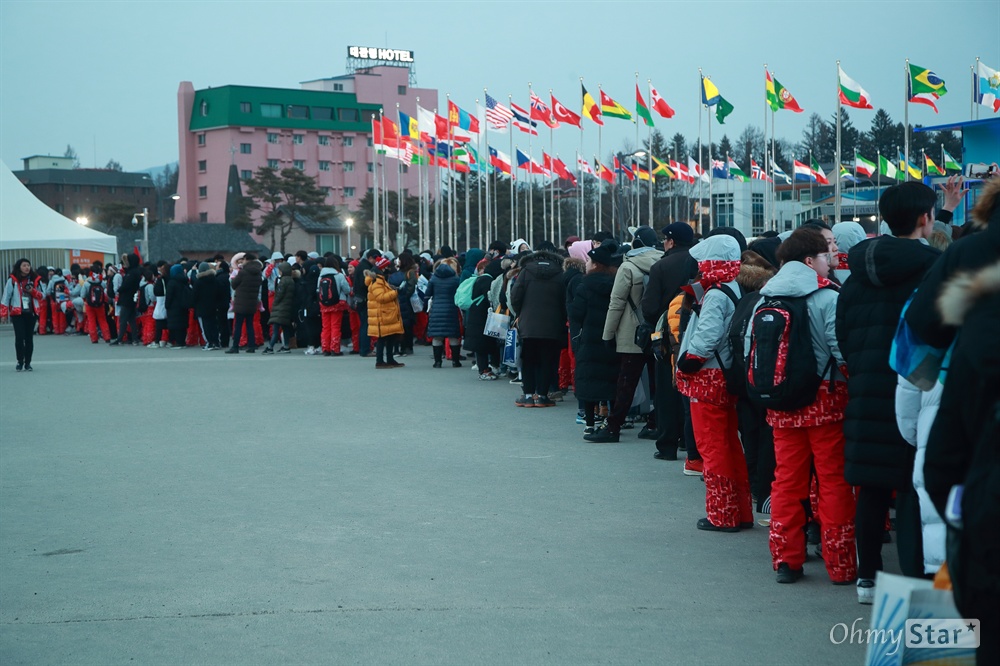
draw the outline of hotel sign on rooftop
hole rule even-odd
[[[413,63],[413,51],[405,50],[359,46],[348,46],[348,57],[378,61],[409,63]]]

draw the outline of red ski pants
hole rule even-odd
[[[771,497],[770,549],[775,570],[782,562],[794,569],[801,569],[806,557],[805,528],[805,509],[810,499],[810,465],[814,466],[819,489],[818,510],[821,532],[823,557],[831,582],[854,581],[857,571],[854,529],[855,501],[853,490],[844,479],[844,439],[842,421],[818,426],[793,428],[773,428],[776,465]]]
[[[101,338],[107,343],[110,339],[110,331],[106,316],[104,306],[88,306],[86,309],[87,320],[88,324],[87,328],[92,342],[98,342],[98,327],[100,330]]]
[[[335,305],[327,307],[325,306],[321,307],[321,347],[323,352],[330,352],[337,353],[341,352],[341,336],[343,317],[348,310],[346,303],[342,301]]]
[[[704,463],[704,480],[706,488],[706,508],[708,520],[717,527],[737,527],[742,523],[753,522],[753,515],[747,468],[742,445],[739,438],[737,416],[735,405],[721,406],[691,399],[691,418],[695,438]]]

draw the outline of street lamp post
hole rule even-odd
[[[137,226],[138,223],[137,218],[141,215],[143,226],[143,243],[142,252],[146,260],[149,260],[148,251],[148,208],[144,207],[142,213],[136,213],[133,215],[132,222],[133,227]]]
[[[346,218],[345,223],[347,230],[347,255],[349,259],[353,258],[351,251],[352,248],[351,243],[351,229],[353,225],[353,218]]]

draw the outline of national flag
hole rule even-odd
[[[824,172],[817,161],[816,161],[815,157],[811,157],[811,168],[818,184],[825,185],[829,185],[829,182]]]
[[[553,160],[554,173],[561,178],[570,182],[575,186],[578,184],[577,179],[567,167],[567,165],[558,157]]]
[[[791,94],[782,86],[778,80],[771,75],[769,71],[765,70],[766,76],[766,100],[773,111],[785,109],[798,113],[804,112]]]
[[[939,113],[936,103],[940,95],[933,92],[915,92],[913,86],[912,71],[910,77],[907,81],[907,87],[906,98],[908,102],[913,103],[923,104],[931,107],[935,113]]]
[[[383,144],[391,146],[398,147],[399,143],[399,130],[397,125],[390,118],[383,116],[381,121],[382,123],[382,132]]]
[[[420,135],[419,126],[416,118],[411,117],[407,114],[399,110],[399,124],[402,136],[404,140],[413,141],[420,141]]]
[[[490,164],[494,167],[507,175],[511,175],[512,169],[510,156],[492,147],[489,147]]]
[[[711,162],[711,174],[712,178],[725,179],[729,179],[730,175],[727,170],[725,161],[713,159]]]
[[[962,170],[962,165],[955,160],[947,151],[942,148],[943,158],[942,158],[944,170]]]
[[[463,110],[450,100],[448,102],[448,122],[450,126],[455,127],[471,132],[478,133],[479,129],[478,119]]]
[[[734,178],[740,182],[745,182],[747,179],[747,175],[731,157],[727,157],[727,168],[731,178]]]
[[[601,104],[601,115],[608,116],[628,120],[632,118],[632,114],[614,100],[602,90],[599,89]]]
[[[668,160],[669,167],[675,174],[678,179],[688,183],[692,183],[695,181],[695,177],[689,172],[688,167],[681,163],[674,160]]]
[[[653,176],[664,176],[670,178],[676,178],[676,176],[665,163],[654,156],[650,155],[654,166],[652,173]]]
[[[593,168],[587,160],[577,154],[577,165],[581,173],[581,175],[585,173],[597,178],[597,175]]]
[[[768,182],[773,182],[772,178],[767,174],[766,170],[756,163],[751,156],[751,179],[762,180]]]
[[[601,108],[595,103],[594,99],[586,89],[581,80],[582,100],[582,115],[588,117],[594,122],[599,125],[604,125],[603,120],[601,117]]]
[[[908,64],[910,88],[913,93],[933,93],[939,97],[947,93],[945,82],[941,79],[931,70],[912,64]]]
[[[795,180],[801,182],[814,182],[817,180],[815,172],[808,166],[794,159],[793,163]]]
[[[530,115],[528,111],[511,102],[511,111],[513,115],[513,125],[521,131],[534,136],[538,135],[536,122],[530,119]]]
[[[614,183],[614,176],[613,172],[606,167],[603,163],[598,163],[598,173],[600,178],[612,184]]]
[[[449,136],[449,126],[448,119],[434,113],[435,133],[436,138],[440,140],[447,140]]]
[[[641,166],[637,162],[633,160],[631,167],[633,172],[638,180],[650,181],[655,182],[655,177],[652,177],[649,171]]]
[[[710,183],[710,177],[698,163],[689,154],[687,164],[687,171],[690,183],[694,183],[698,179],[706,183]]]
[[[945,172],[937,166],[929,156],[928,157],[925,152],[924,157],[925,165],[925,169],[928,175],[936,175],[941,176],[945,175]]]
[[[848,76],[838,65],[839,89],[839,97],[842,104],[854,108],[869,109],[873,108],[870,101],[870,95],[855,81]]]
[[[720,95],[716,107],[716,118],[720,124],[724,124],[724,120],[734,109],[733,105],[731,104]]]
[[[645,122],[646,126],[651,127],[653,126],[653,121],[650,113],[641,94],[638,84],[636,84],[636,110],[637,116],[641,117]]]
[[[772,172],[775,178],[779,178],[783,180],[786,184],[790,184],[792,181],[790,177],[779,167],[772,158],[771,163]]]
[[[625,165],[620,162],[617,156],[613,156],[613,164],[615,172],[624,174],[630,181],[635,181],[635,174]]]
[[[905,179],[903,175],[895,165],[883,155],[879,155],[879,175],[899,180]]]
[[[856,152],[855,155],[855,172],[869,178],[875,174],[879,167],[875,163],[868,160]]]
[[[713,84],[709,78],[702,76],[702,104],[709,107],[718,103],[721,98],[718,88]]]
[[[667,119],[672,118],[676,113],[657,92],[650,83],[650,95],[652,107],[658,114]]]
[[[857,182],[857,180],[847,168],[842,164],[840,164],[839,178],[851,182]]]
[[[549,170],[540,165],[528,156],[518,149],[516,149],[517,168],[526,170],[530,173],[539,174],[547,176],[551,175]]]
[[[984,64],[981,61],[977,63],[977,70],[974,77],[974,89],[973,93],[974,99],[978,104],[991,108],[994,113],[1000,111],[1000,73]]]
[[[582,129],[582,121],[581,116],[573,112],[556,100],[555,96],[550,95],[552,116],[554,120],[563,123],[573,125]]]
[[[909,173],[909,177],[920,180],[923,176],[923,171],[912,164],[906,161],[902,152],[898,150],[899,166],[900,170],[904,170]]]
[[[421,135],[421,140],[427,143],[431,143],[433,137],[437,137],[437,124],[436,120],[437,116],[431,111],[423,108],[418,105],[417,110],[418,128]],[[423,139],[425,134],[428,139]]]
[[[485,94],[486,108],[485,119],[495,130],[508,130],[510,121],[513,119],[513,113],[505,106],[496,101],[491,95]]]
[[[551,128],[555,128],[559,126],[559,122],[554,119],[549,108],[544,103],[534,92],[530,92],[530,118],[541,121],[542,123]]]

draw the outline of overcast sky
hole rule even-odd
[[[929,125],[970,118],[970,66],[978,55],[989,66],[1000,70],[1000,2],[971,0],[824,2],[584,2],[219,2],[63,2],[0,0],[0,160],[18,170],[21,158],[36,154],[60,155],[72,143],[85,167],[102,166],[112,158],[133,171],[177,160],[177,90],[179,81],[190,80],[196,89],[229,84],[297,88],[301,81],[345,73],[347,45],[371,45],[414,50],[418,86],[436,88],[470,111],[486,86],[500,100],[510,94],[526,108],[528,81],[545,100],[549,87],[566,107],[580,110],[579,77],[596,97],[598,85],[625,107],[634,110],[636,70],[644,92],[647,78],[677,112],[673,120],[653,119],[667,137],[678,131],[693,140],[698,134],[699,66],[736,108],[723,127],[712,129],[715,142],[726,132],[733,140],[748,124],[763,125],[764,62],[807,112],[778,112],[777,135],[798,142],[810,112],[831,116],[836,108],[836,61],[869,92],[876,108],[885,107],[896,121],[903,118],[904,59],[931,69],[946,81],[949,93],[939,101],[940,116],[925,106],[910,105],[910,123]],[[603,133],[604,153],[636,138],[632,123],[608,118]],[[579,130],[567,128],[555,131],[555,148],[568,163],[581,142]],[[585,154],[597,152],[596,126],[585,123]],[[868,128],[873,111],[851,110],[855,126]],[[508,139],[490,134],[491,143],[504,150]]]

